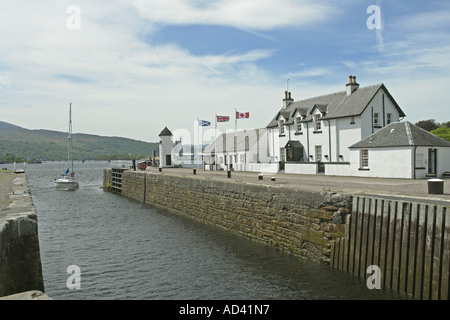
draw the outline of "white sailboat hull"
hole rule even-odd
[[[55,179],[54,184],[55,187],[59,189],[66,190],[74,190],[78,188],[79,187],[79,183],[76,181],[71,179],[63,178],[58,178],[60,179]]]

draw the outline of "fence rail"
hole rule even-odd
[[[361,278],[366,278],[371,275],[366,272],[368,267],[374,265],[379,267],[381,272],[380,282],[383,287],[395,289],[409,294],[420,299],[449,300],[449,258],[450,236],[450,206],[370,197],[353,197],[353,203],[352,214],[347,217],[345,236],[336,240],[331,249],[330,264],[333,268],[351,273]]]

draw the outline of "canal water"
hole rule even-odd
[[[54,189],[52,179],[67,168],[66,162],[48,162],[41,164],[27,165],[26,170],[35,206],[38,214],[40,246],[45,287],[46,293],[54,299],[72,300],[107,299],[189,300],[193,299],[228,300],[273,299],[277,300],[336,299],[406,299],[404,295],[387,290],[369,290],[364,281],[352,276],[282,252],[223,230],[168,211],[159,209],[101,190],[103,169],[109,166],[108,162],[75,162],[75,169],[81,187],[74,192]],[[68,266],[77,266],[80,272],[79,289],[68,289],[77,285],[73,272],[68,273]]]

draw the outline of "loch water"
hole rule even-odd
[[[366,282],[353,276],[280,251],[221,229],[166,210],[159,209],[101,190],[103,170],[111,165],[107,162],[84,161],[75,163],[75,169],[80,188],[74,191],[64,191],[53,188],[53,178],[67,168],[67,162],[48,162],[26,165],[26,172],[38,218],[39,237],[45,290],[52,299],[77,300],[196,300],[200,299],[215,300],[317,300],[340,299],[350,300],[395,299],[406,299],[406,295],[390,290],[367,289]],[[70,266],[77,266],[80,272],[78,289],[68,289],[75,283]]]

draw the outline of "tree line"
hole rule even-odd
[[[448,141],[450,141],[450,121],[439,123],[434,119],[431,119],[427,120],[422,120],[415,123],[415,125],[427,131]]]

